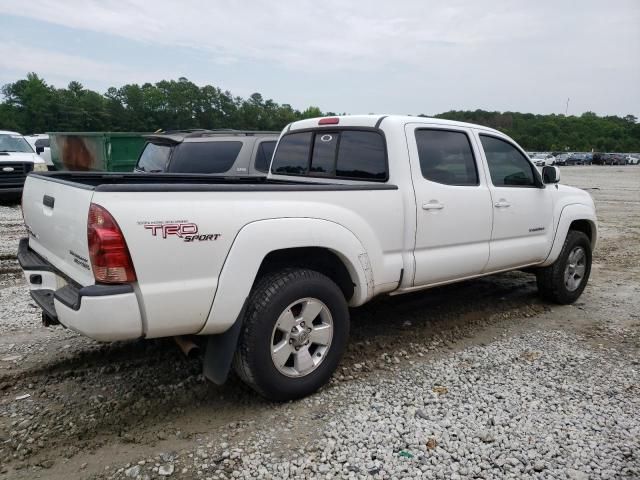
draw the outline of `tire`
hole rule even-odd
[[[234,370],[247,385],[266,398],[277,401],[284,401],[304,397],[316,391],[328,381],[338,365],[346,346],[349,332],[349,313],[346,300],[340,288],[329,278],[315,271],[306,269],[285,269],[264,275],[254,286],[249,298],[233,363]]]
[[[579,298],[587,284],[590,274],[592,258],[591,245],[588,236],[581,231],[571,230],[568,233],[558,259],[550,266],[541,268],[536,272],[538,292],[545,299],[560,304],[571,304]]]

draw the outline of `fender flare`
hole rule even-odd
[[[265,257],[271,252],[288,248],[311,247],[325,248],[332,251],[343,261],[354,283],[354,293],[349,303],[352,307],[361,305],[373,296],[374,281],[368,255],[362,244],[352,232],[340,224],[327,220],[312,218],[280,218],[256,221],[245,225],[238,233],[229,251],[219,276],[213,303],[205,324],[198,334],[203,335],[219,334],[230,328],[237,319],[250,292],[259,269]]]
[[[562,208],[551,249],[546,259],[540,266],[548,266],[554,263],[560,254],[566,237],[569,231],[570,224],[577,220],[585,220],[590,223],[592,231],[591,247],[593,252],[596,246],[598,236],[597,229],[597,219],[593,207],[583,204],[576,203],[567,205]]]

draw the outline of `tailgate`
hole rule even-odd
[[[44,176],[30,175],[25,182],[22,203],[25,224],[29,233],[29,246],[60,271],[84,287],[95,283],[89,259],[87,236],[87,222],[89,209],[94,190],[83,185],[57,181]]]

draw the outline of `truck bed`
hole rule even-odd
[[[125,330],[131,335],[152,337],[225,331],[239,314],[231,311],[244,302],[262,261],[271,251],[321,245],[346,257],[360,287],[353,296],[355,306],[376,293],[395,289],[402,273],[405,213],[402,194],[396,185],[376,182],[293,179],[231,178],[186,174],[127,174],[96,172],[52,172],[27,176],[23,201],[24,220],[29,232],[28,248],[56,270],[54,275],[37,272],[44,279],[38,287],[56,292],[72,281],[78,290],[96,284],[89,243],[88,222],[91,205],[96,205],[110,213],[124,238],[136,273],[133,295],[141,307],[123,306],[122,312],[141,312]],[[225,264],[232,280],[218,288]],[[97,310],[106,299],[91,299]],[[105,323],[113,322],[114,314],[106,312]],[[84,331],[89,331],[96,322],[92,319]],[[125,294],[126,303],[135,300],[130,294]],[[169,226],[176,231],[166,233],[163,226]],[[69,318],[80,314],[65,310]],[[213,306],[217,294],[219,298],[220,307]],[[59,299],[56,308],[66,309]],[[189,231],[177,233],[185,225]],[[376,268],[375,278],[371,264]]]

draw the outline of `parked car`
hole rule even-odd
[[[546,153],[537,153],[533,158],[533,160],[536,166],[551,166],[555,164],[556,160],[556,159],[553,155]]]
[[[591,160],[588,154],[582,153],[573,153],[570,157],[566,159],[566,165],[569,166],[580,165],[591,164]]]
[[[27,179],[23,201],[24,220],[30,235],[20,242],[18,257],[35,302],[43,309],[45,324],[59,323],[99,341],[196,335],[208,338],[204,356],[204,376],[221,384],[232,367],[254,390],[271,399],[284,400],[309,395],[329,380],[345,350],[349,329],[349,307],[357,307],[380,295],[398,295],[509,270],[534,269],[541,296],[563,305],[579,298],[588,280],[598,234],[594,203],[588,192],[559,184],[560,168],[546,165],[541,174],[514,140],[488,127],[432,118],[368,115],[306,119],[289,124],[280,135],[267,178],[235,178],[197,174],[159,175],[64,172],[33,173]]]
[[[638,165],[640,162],[640,158],[639,156],[627,155],[625,158],[626,163],[630,165]]]
[[[567,159],[571,157],[572,153],[561,153],[555,157],[555,165],[563,166],[567,164],[566,163]]]
[[[624,155],[622,154],[616,153],[612,153],[614,154],[609,154],[606,158],[606,160],[607,164],[612,165],[626,165],[626,159]]]
[[[228,176],[266,176],[278,137],[279,132],[264,132],[225,130],[218,131],[199,130],[146,135],[147,142],[135,167],[135,172],[166,173],[189,173],[214,174]]]
[[[56,170],[51,157],[50,142],[49,135],[45,134],[34,134],[25,136],[25,138],[29,143],[33,149],[45,162],[47,164],[48,170]]]
[[[25,179],[28,173],[34,171],[47,171],[47,166],[43,159],[38,156],[24,137],[20,134],[16,132],[0,130],[0,196],[5,197],[9,196],[14,197],[22,192]]]

